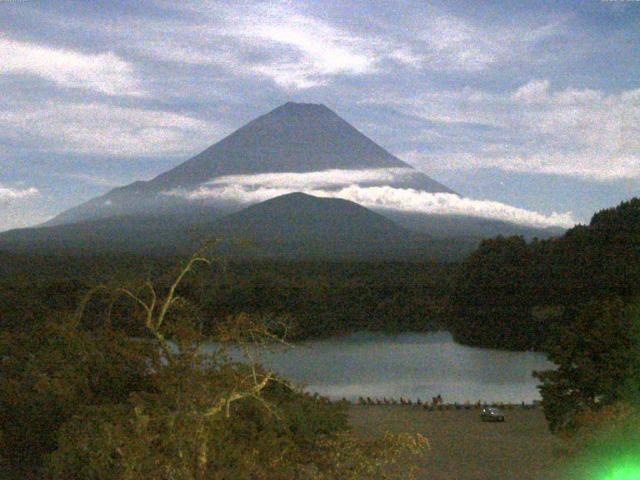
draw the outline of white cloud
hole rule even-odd
[[[265,46],[278,49],[284,47],[281,58],[252,66],[251,70],[269,77],[278,84],[284,87],[304,88],[322,82],[327,76],[344,75],[359,75],[373,72],[377,55],[367,44],[366,40],[338,29],[328,24],[280,6],[272,5],[268,7],[259,6],[252,15],[242,16],[238,30],[239,38],[252,45]]]
[[[529,82],[518,89],[512,94],[511,98],[516,101],[522,102],[528,104],[542,103],[546,100],[550,84],[549,80],[543,80],[541,81],[535,80]]]
[[[0,184],[0,202],[6,202],[6,201],[22,199],[31,197],[35,196],[39,194],[39,190],[34,187],[23,189],[19,188],[5,187]]]
[[[96,54],[87,54],[72,50],[48,47],[8,39],[0,37],[0,74],[23,74],[34,75],[54,82],[63,87],[86,89],[109,95],[141,95],[145,93],[131,65],[111,52]]]
[[[284,187],[288,189],[301,189],[332,188],[354,184],[387,183],[394,181],[401,181],[420,173],[410,168],[377,168],[355,170],[333,169],[321,171],[299,173],[295,172],[277,173],[266,173],[250,175],[230,175],[218,177],[202,186],[206,188],[227,185],[240,185],[252,188],[267,187],[271,188]]]
[[[420,69],[423,65],[423,58],[413,49],[406,45],[401,45],[394,48],[388,49],[388,58],[397,62],[397,63],[411,67],[414,69]]]
[[[407,24],[390,26],[384,31],[347,29],[306,14],[288,2],[273,2],[268,4],[244,5],[239,9],[199,3],[192,5],[192,10],[210,21],[208,26],[177,24],[178,28],[190,38],[193,54],[187,54],[183,44],[176,46],[181,53],[178,58],[173,55],[174,48],[162,48],[163,40],[153,41],[150,49],[147,42],[141,47],[162,57],[173,56],[174,61],[215,64],[225,66],[229,71],[251,73],[267,77],[285,89],[303,89],[327,83],[334,76],[356,76],[381,72],[380,64],[385,60],[414,69],[443,70],[475,72],[497,64],[523,58],[537,43],[561,31],[562,21],[552,20],[537,26],[522,28],[477,25],[453,15],[427,6],[427,14],[410,15]],[[183,41],[173,39],[179,44]]]
[[[166,194],[179,196],[192,200],[209,200],[247,204],[260,202],[278,196],[298,191],[321,197],[336,197],[352,201],[369,208],[382,209],[438,215],[466,215],[540,227],[557,226],[570,227],[577,223],[570,212],[547,215],[493,201],[464,198],[454,194],[442,193],[430,193],[413,189],[384,186],[359,185],[354,182],[384,181],[397,180],[394,170],[402,170],[399,175],[404,175],[407,169],[382,169],[378,170],[346,171],[330,170],[303,174],[293,173],[282,173],[250,175],[238,175],[222,177],[191,191],[173,191]],[[308,183],[304,181],[305,177],[309,179]]]
[[[450,15],[439,15],[428,18],[420,36],[426,44],[425,59],[433,68],[457,69],[471,71],[480,70],[497,61],[504,48],[504,43],[499,43],[482,34],[482,32],[463,20]]]
[[[51,101],[40,104],[23,104],[11,110],[0,110],[0,135],[17,143],[27,143],[34,147],[41,145],[48,151],[81,153],[95,155],[122,156],[140,156],[151,157],[163,155],[182,155],[195,153],[194,149],[203,148],[211,143],[211,139],[219,135],[219,126],[184,115],[163,111],[120,107],[107,104],[92,103],[88,104],[61,104]]]
[[[132,21],[126,24],[127,46],[157,60],[194,65],[210,65],[223,68],[226,75],[265,78],[286,90],[300,90],[326,84],[338,76],[360,76],[378,72],[380,61],[387,59],[401,65],[417,66],[418,60],[409,46],[377,34],[364,34],[341,27],[302,12],[302,5],[295,6],[286,2],[274,2],[254,4],[244,3],[235,5],[212,2],[186,2],[182,5],[191,13],[189,19],[156,22],[152,20]],[[166,30],[171,30],[174,34],[167,37]]]
[[[412,148],[401,155],[406,160],[427,170],[454,169],[496,168],[508,171],[565,175],[604,181],[627,178],[640,178],[640,89],[608,94],[598,90],[570,88],[554,92],[548,80],[533,80],[512,92],[496,93],[467,89],[457,91],[429,92],[412,99],[397,96],[373,97],[366,102],[391,106],[401,111],[438,124],[413,135],[413,140],[431,143],[428,153]]]
[[[539,227],[559,226],[570,227],[577,223],[570,212],[560,213],[555,212],[550,215],[515,207],[496,201],[470,199],[453,194],[445,193],[431,193],[410,189],[402,189],[385,186],[381,187],[368,187],[350,186],[338,192],[336,196],[353,201],[369,208],[378,208],[438,215],[461,215],[479,217]]]
[[[486,24],[471,21],[432,7],[424,7],[425,12],[415,16],[408,26],[405,41],[415,43],[414,49],[422,59],[421,64],[425,68],[437,71],[443,70],[469,72],[478,72],[494,66],[511,62],[518,62],[525,58],[530,62],[542,61],[542,55],[529,55],[541,41],[563,32],[564,19],[548,18],[538,25],[515,25],[504,26],[496,23]]]
[[[213,1],[185,1],[181,3],[184,15],[158,21],[152,18],[124,19],[106,30],[102,24],[92,21],[91,26],[121,44],[121,48],[131,49],[157,60],[190,65],[209,65],[224,68],[224,75],[267,78],[285,90],[300,90],[327,84],[339,76],[359,76],[379,73],[396,75],[399,68],[408,67],[412,70],[448,71],[473,73],[513,61],[542,62],[547,57],[539,52],[531,53],[535,47],[552,36],[564,33],[564,19],[554,16],[533,20],[527,25],[505,25],[474,22],[425,4],[414,11],[408,10],[404,19],[393,24],[384,24],[385,18],[375,18],[375,22],[357,20],[331,19],[314,15],[312,6],[288,1],[224,3]],[[160,2],[170,9],[175,7],[168,2]]]
[[[41,195],[39,191],[36,187],[13,187],[0,184],[0,231],[32,225],[34,222],[45,219],[38,212],[34,212],[32,201]]]

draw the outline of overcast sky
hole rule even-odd
[[[0,229],[33,224],[119,185],[150,178],[180,163],[256,117],[290,100],[325,104],[389,151],[456,191],[473,199],[498,201],[545,214],[587,222],[594,211],[640,194],[640,1],[446,1],[424,2],[320,1],[316,2],[86,1],[0,1]]]

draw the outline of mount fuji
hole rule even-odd
[[[248,231],[238,222],[244,222],[256,231],[257,223],[274,223],[267,231],[290,231],[310,245],[323,235],[317,221],[309,223],[304,204],[311,208],[318,219],[334,218],[331,224],[347,226],[352,219],[346,212],[358,212],[359,229],[348,229],[361,251],[391,252],[396,244],[404,252],[425,251],[415,245],[429,238],[432,244],[455,238],[468,249],[482,238],[503,234],[545,237],[558,233],[558,229],[538,229],[498,220],[460,215],[432,214],[412,208],[411,197],[429,198],[437,208],[439,199],[463,199],[455,192],[388,152],[325,106],[316,104],[287,103],[250,122],[194,157],[148,181],[140,181],[118,188],[62,213],[40,227],[10,231],[0,234],[0,249],[21,251],[49,249],[86,252],[110,250],[125,251],[170,250],[174,247],[192,245],[186,238],[193,238],[193,232],[210,235],[219,233],[230,234]],[[326,197],[336,197],[352,204],[328,202]],[[341,249],[350,242],[348,234],[340,237]],[[296,255],[305,256],[304,245],[295,247]],[[381,224],[386,225],[387,236],[379,236]],[[271,201],[286,195],[284,203]],[[411,245],[399,240],[411,237]],[[307,196],[290,196],[299,191]],[[287,215],[280,214],[285,203]],[[264,208],[251,208],[264,202]],[[373,210],[370,215],[362,213],[368,209]]]
[[[324,105],[293,103],[289,102],[250,122],[189,160],[149,181],[140,181],[118,188],[59,215],[46,224],[50,226],[124,215],[182,213],[188,212],[205,218],[213,213],[225,213],[236,210],[245,205],[297,190],[321,187],[330,192],[352,185],[410,188],[427,192],[453,193],[450,189],[400,160],[368,138]]]

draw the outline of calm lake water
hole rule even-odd
[[[300,343],[291,348],[280,347],[260,353],[260,362],[312,393],[316,392],[334,399],[346,398],[355,401],[358,397],[428,399],[440,394],[445,402],[485,401],[490,402],[530,402],[540,398],[536,385],[538,381],[530,375],[535,370],[554,368],[544,354],[528,352],[508,352],[462,346],[455,343],[448,332],[437,333],[392,335],[369,333],[359,333],[341,337]]]

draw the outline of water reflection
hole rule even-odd
[[[462,346],[455,343],[447,331],[427,334],[410,334],[392,335],[360,333],[343,337],[299,343],[293,348],[280,347],[259,352],[261,362],[307,390],[336,399],[343,398],[354,400],[360,397],[426,399],[441,394],[445,402],[485,401],[490,402],[530,402],[540,398],[532,371],[553,368],[543,354],[528,352],[507,352]]]

